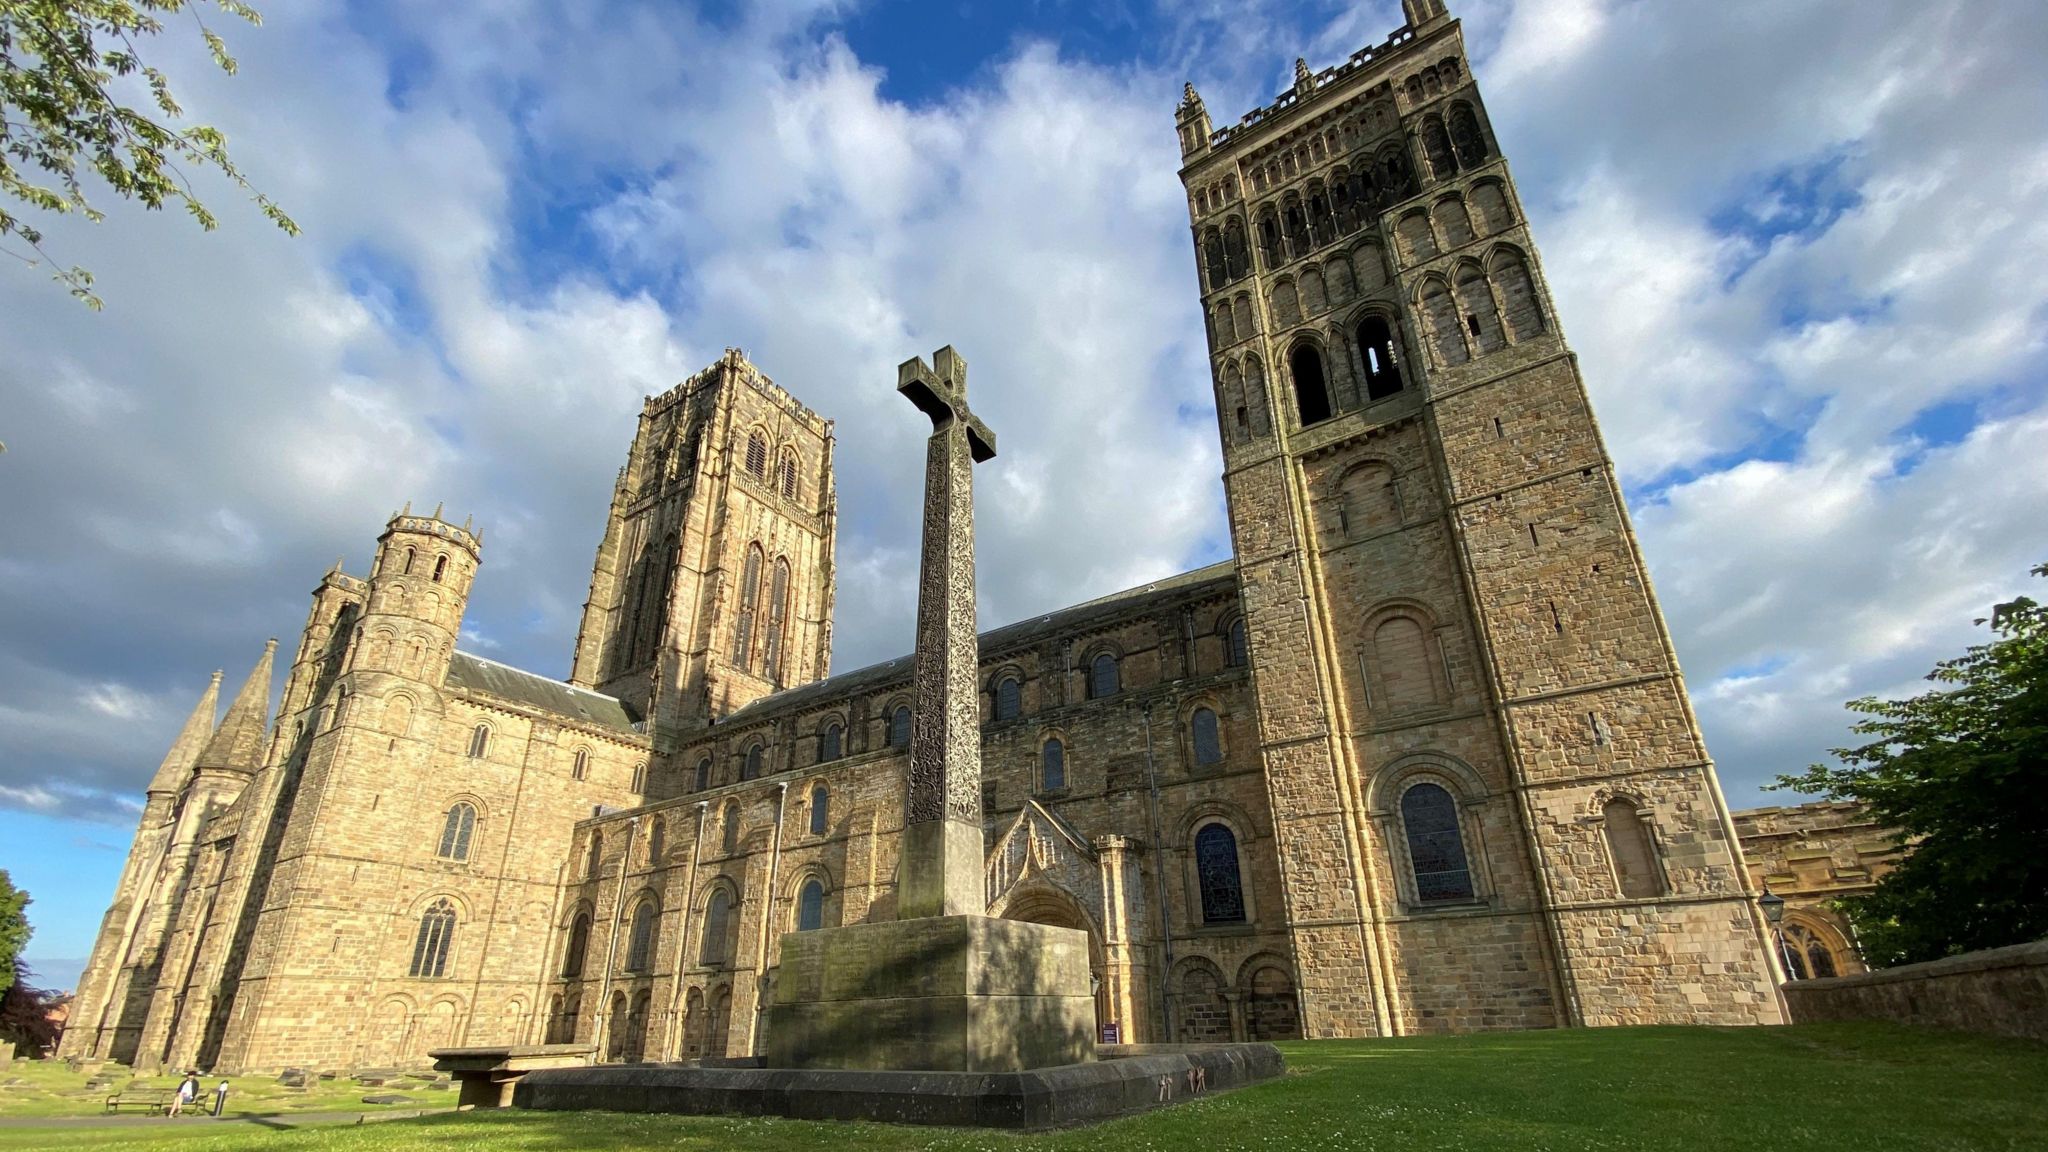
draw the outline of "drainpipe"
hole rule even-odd
[[[682,1009],[685,991],[685,973],[689,944],[689,931],[691,914],[694,908],[696,874],[700,856],[702,835],[708,818],[708,801],[698,801],[697,806],[697,820],[690,860],[686,875],[684,896],[678,936],[668,1034],[663,1051],[673,1051],[679,1060],[682,1055]]]
[[[767,946],[775,910],[775,894],[779,872],[779,860],[786,810],[787,780],[778,783],[775,823],[769,870],[764,894],[760,928],[758,936],[755,972],[756,1018],[750,1035],[749,1054],[752,1055],[760,1028],[760,1013],[765,1012],[767,1006],[764,993],[767,975]]]
[[[601,1061],[607,1034],[612,1024],[608,1001],[614,971],[617,937],[625,899],[625,880],[633,843],[637,834],[638,815],[628,819],[626,827],[625,848],[621,855],[618,874],[619,881],[615,895],[614,908],[610,923],[603,974],[598,995],[598,1026],[594,1033],[595,1048],[591,1056],[591,1063]]]
[[[1165,860],[1160,817],[1160,797],[1155,765],[1150,714],[1152,706],[1148,703],[1141,711],[1144,729],[1148,786],[1150,802],[1156,896],[1161,924],[1164,962],[1159,978],[1160,998],[1166,1043],[1174,1042],[1175,1025],[1170,993],[1173,963],[1172,930],[1164,880]]]

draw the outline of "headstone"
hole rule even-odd
[[[306,1069],[298,1068],[285,1068],[277,1078],[277,1083],[288,1088],[303,1088],[307,1087],[312,1076]]]
[[[360,1102],[376,1105],[387,1105],[413,1103],[413,1098],[398,1093],[380,1093],[363,1096]]]
[[[1094,1052],[1087,935],[1078,930],[990,918],[985,913],[972,488],[972,465],[995,456],[995,436],[966,406],[966,363],[950,347],[900,365],[898,390],[933,421],[927,456],[908,791],[898,865],[897,920],[786,934],[768,1025],[767,1065],[774,1068],[838,1068],[1005,1072],[1083,1062]]]

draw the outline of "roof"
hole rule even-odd
[[[1094,620],[1117,616],[1150,599],[1236,578],[1234,558],[983,632],[977,639],[982,659],[1029,640],[1077,628]],[[907,678],[913,670],[914,653],[760,698],[733,712],[724,723],[743,722],[764,715],[878,688]]]
[[[628,705],[617,698],[535,674],[459,650],[452,654],[446,684],[459,691],[483,693],[549,713],[624,733],[636,733],[639,719]]]

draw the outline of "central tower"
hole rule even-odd
[[[1254,674],[1260,737],[1308,1036],[1569,1024],[1769,1022],[1779,1018],[1772,963],[1746,885],[1737,842],[1573,354],[1565,344],[1518,198],[1466,59],[1460,27],[1437,0],[1405,0],[1406,27],[1322,72],[1298,60],[1291,89],[1219,131],[1190,84],[1176,115],[1223,442],[1225,481]]]
[[[807,409],[734,350],[729,348],[719,361],[671,390],[646,400],[627,463],[618,474],[604,537],[598,549],[570,681],[619,698],[649,720],[659,752],[671,748],[676,731],[711,722],[769,693],[823,678],[830,661],[835,505],[832,422]]]

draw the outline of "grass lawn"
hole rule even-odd
[[[940,1150],[1129,1149],[1145,1152],[1248,1152],[1252,1150],[1425,1149],[1492,1150],[1840,1149],[1861,1152],[1924,1149],[2048,1149],[2048,1045],[1869,1024],[1738,1029],[1657,1028],[1539,1032],[1428,1039],[1286,1043],[1291,1073],[1284,1081],[1087,1129],[1026,1136],[885,1126],[607,1114],[475,1113],[291,1131],[205,1124],[69,1131],[0,1128],[0,1148],[179,1146],[180,1152],[377,1152],[395,1150],[540,1152],[632,1148],[766,1152],[895,1148]]]
[[[427,1090],[421,1081],[401,1081],[379,1088],[367,1088],[350,1080],[318,1081],[302,1091],[279,1086],[275,1076],[230,1077],[229,1114],[322,1111],[409,1111],[421,1108],[453,1108],[454,1090]],[[103,1070],[117,1073],[111,1085],[100,1089],[86,1090],[87,1074],[69,1071],[60,1061],[17,1061],[0,1070],[0,1118],[103,1115],[105,1098],[128,1087],[172,1091],[183,1077],[173,1074],[136,1077],[123,1076],[117,1066],[107,1065]],[[382,1106],[361,1104],[362,1097],[387,1092],[403,1094],[417,1102],[410,1105]],[[202,1077],[201,1105],[210,1108],[212,1091],[222,1077]]]

